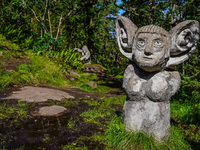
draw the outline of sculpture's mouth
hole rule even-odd
[[[143,59],[145,61],[150,61],[154,58],[144,56]]]

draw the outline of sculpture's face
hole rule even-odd
[[[158,26],[152,25],[147,25],[139,28],[129,19],[123,16],[118,16],[116,19],[116,36],[119,47],[120,52],[126,57],[130,60],[135,62],[141,69],[147,72],[161,71],[162,69],[177,65],[187,60],[194,51],[195,51],[199,37],[199,23],[194,20],[190,20],[182,22],[177,25],[168,32],[164,29]]]
[[[138,33],[135,40],[133,48],[134,54],[134,59],[138,66],[144,70],[147,71],[158,71],[162,69],[166,62],[166,56],[168,52],[167,36],[157,33],[140,32],[142,33]]]

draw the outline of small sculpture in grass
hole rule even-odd
[[[90,51],[89,51],[87,46],[85,45],[81,48],[83,49],[77,48],[75,48],[74,51],[75,53],[76,51],[81,53],[82,55],[82,57],[78,60],[83,61],[89,60],[89,62],[84,64],[85,68],[86,73],[87,72],[94,73],[98,73],[104,75],[104,71],[107,69],[102,66],[98,64],[91,64],[91,56]]]
[[[80,48],[76,48],[73,50],[79,52],[83,55],[82,56],[79,60],[81,61],[90,59],[90,51],[89,51],[87,46],[85,45],[84,45],[81,50]]]
[[[153,135],[153,136],[157,141],[161,142],[167,139],[169,135],[170,125],[170,104],[169,102],[171,98],[179,89],[181,80],[179,73],[168,68],[177,65],[187,60],[194,51],[195,51],[199,37],[199,23],[194,20],[183,21],[170,30],[169,32],[158,26],[153,25],[149,25],[138,28],[132,21],[127,18],[119,15],[116,19],[116,36],[120,51],[124,56],[131,60],[131,61],[124,73],[123,86],[127,94],[127,98],[123,108],[123,119],[126,129],[142,132]]]

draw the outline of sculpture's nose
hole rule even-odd
[[[152,50],[153,46],[152,48],[152,42],[148,42],[148,43],[144,51],[144,54],[147,55],[152,55],[152,54],[153,48]]]

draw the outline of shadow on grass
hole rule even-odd
[[[119,78],[108,75],[103,75],[99,74],[98,77],[99,79],[97,80],[101,80],[105,82],[99,84],[101,85],[108,86],[108,87],[113,88],[118,88],[122,89],[123,78]]]

